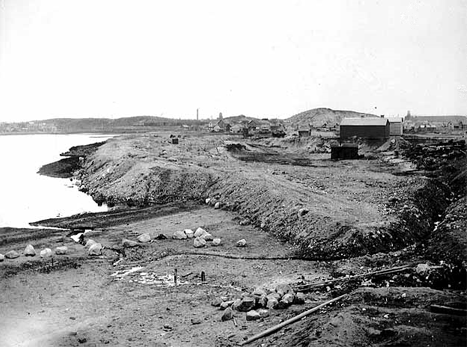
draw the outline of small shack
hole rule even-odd
[[[360,118],[345,118],[341,121],[340,126],[340,139],[347,139],[353,137],[357,137],[369,139],[386,139],[390,137],[390,124],[387,118],[375,118],[364,117]]]
[[[392,118],[388,118],[390,127],[390,136],[401,136],[403,133],[403,118],[401,117],[390,117]]]
[[[311,130],[309,126],[301,126],[300,128],[299,126],[298,133],[299,137],[309,137],[311,134]]]
[[[331,159],[337,160],[338,159],[359,159],[358,150],[358,145],[353,143],[344,143],[340,145],[339,144],[335,144],[331,145]]]

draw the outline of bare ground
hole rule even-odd
[[[257,321],[246,321],[245,313],[235,312],[235,320],[220,322],[222,311],[209,304],[218,297],[239,298],[257,287],[272,289],[279,283],[301,284],[310,283],[407,264],[435,264],[426,259],[419,246],[407,247],[427,236],[434,222],[433,217],[443,206],[426,207],[428,203],[415,194],[428,187],[433,196],[443,197],[443,190],[421,177],[395,175],[411,167],[390,155],[382,159],[332,162],[323,154],[309,153],[305,146],[290,147],[261,142],[241,153],[228,152],[222,144],[227,138],[186,138],[177,146],[169,145],[165,134],[146,134],[110,141],[87,159],[83,187],[98,200],[141,206],[102,214],[83,215],[39,223],[68,228],[64,230],[3,230],[0,234],[0,254],[12,249],[20,252],[30,242],[38,249],[63,245],[69,247],[70,254],[47,259],[21,257],[0,263],[0,313],[0,341],[2,346],[76,346],[80,345],[143,346],[233,346],[253,335],[342,293],[349,293],[345,299],[271,335],[253,342],[251,346],[367,346],[462,346],[466,344],[466,317],[431,312],[432,304],[465,305],[466,294],[461,290],[447,290],[444,282],[426,278],[414,270],[370,280],[345,281],[306,293],[306,304],[268,312],[269,316]],[[200,226],[222,240],[222,246],[194,249],[191,240],[172,240],[173,231]],[[93,229],[86,236],[107,246],[102,257],[89,257],[83,247],[66,236],[73,227]],[[122,238],[134,239],[145,231],[154,238],[163,233],[169,237],[131,248],[121,247]],[[113,273],[143,267],[117,280]],[[182,284],[171,286],[175,268]],[[247,248],[235,247],[236,240],[247,239]],[[201,271],[206,273],[206,282],[201,281]],[[255,160],[240,161],[239,155]],[[212,208],[217,201],[221,209]],[[161,282],[165,275],[170,280]]]

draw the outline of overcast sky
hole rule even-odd
[[[250,116],[284,118],[312,108],[325,107],[390,115],[405,115],[408,109],[414,114],[467,114],[467,0],[395,0],[302,1],[248,0],[223,1],[89,0],[0,0],[0,122],[65,117],[113,117],[149,115],[182,118],[195,117],[197,107],[202,118],[216,116],[221,112],[226,116],[242,114]]]

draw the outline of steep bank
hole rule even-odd
[[[74,176],[77,170],[81,169],[82,163],[85,157],[96,151],[98,147],[102,146],[106,142],[99,142],[91,144],[71,147],[68,151],[60,154],[60,156],[67,157],[58,161],[41,166],[37,174],[58,178],[70,178]]]
[[[116,205],[144,206],[175,201],[203,201],[209,197],[211,204],[223,209],[235,211],[244,218],[243,223],[253,224],[295,244],[298,253],[304,257],[316,259],[337,259],[393,250],[424,240],[429,236],[439,215],[447,206],[449,192],[442,183],[421,177],[394,176],[390,173],[394,168],[377,160],[331,162],[326,154],[308,155],[308,165],[285,165],[281,162],[242,162],[234,158],[222,144],[229,136],[183,137],[178,145],[169,144],[168,134],[146,134],[110,140],[87,158],[81,175],[82,189],[91,194],[96,201]],[[254,150],[264,150],[257,143]],[[275,149],[279,156],[284,156],[280,149]],[[292,155],[289,150],[285,155]]]

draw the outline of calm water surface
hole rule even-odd
[[[110,136],[78,134],[76,135],[16,135],[0,136],[0,227],[8,226],[15,227],[28,227],[30,222],[60,216],[67,216],[78,213],[103,211],[107,210],[106,205],[98,206],[91,197],[79,191],[69,179],[52,178],[36,174],[42,165],[62,159],[59,154],[66,151],[72,146],[81,145],[103,141]]]

